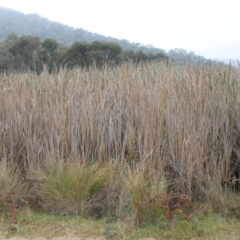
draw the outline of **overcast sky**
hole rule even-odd
[[[207,58],[224,59],[240,59],[240,14],[239,12],[240,0],[140,0],[69,0],[65,1],[57,0],[41,0],[37,1],[31,0],[0,0],[0,6],[6,7],[26,13],[36,13],[47,18],[52,21],[57,21],[76,28],[82,28],[89,31],[121,39],[126,39],[132,42],[138,42],[146,45],[151,44],[156,47],[168,50],[176,48],[182,48],[189,51],[194,51],[197,55],[201,55]]]

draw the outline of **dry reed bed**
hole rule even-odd
[[[189,66],[181,67],[163,64],[146,64],[135,66],[131,64],[125,64],[113,69],[106,67],[101,70],[93,68],[89,70],[77,69],[70,71],[63,69],[59,73],[51,75],[45,72],[38,76],[32,73],[20,74],[0,74],[0,129],[1,133],[0,144],[0,157],[16,163],[24,169],[30,164],[37,164],[54,159],[70,159],[74,161],[90,162],[99,161],[125,160],[134,165],[143,166],[153,173],[162,175],[176,188],[180,191],[199,191],[199,189],[213,189],[231,176],[230,169],[231,161],[235,161],[239,145],[240,117],[240,94],[239,90],[240,78],[240,69],[212,66],[197,67]]]

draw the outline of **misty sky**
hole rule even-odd
[[[146,45],[151,44],[156,47],[168,50],[176,48],[182,48],[189,51],[194,51],[197,55],[201,55],[207,58],[222,59],[240,59],[240,17],[239,10],[240,0],[149,0],[145,1],[125,0],[70,0],[66,1],[54,0],[42,0],[38,1],[30,0],[0,0],[0,6],[6,7],[26,13],[36,13],[53,21],[57,21],[76,28],[82,28],[89,31],[121,39],[126,39],[132,42],[138,42]]]

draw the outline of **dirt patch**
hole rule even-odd
[[[52,240],[66,240],[64,239],[69,240],[103,240],[106,238],[101,238],[95,237],[97,238],[91,237],[87,238],[83,237],[74,237],[62,236],[64,237],[60,237],[52,238]],[[8,238],[8,240],[29,240],[25,238],[11,237],[13,238]],[[40,238],[34,238],[34,240],[48,240],[50,239]]]
[[[103,237],[91,237],[81,236],[67,235],[69,236],[54,237],[50,239],[53,240],[103,240],[107,238]],[[16,237],[4,238],[0,238],[3,240],[29,240],[28,238],[20,237],[14,236]],[[32,238],[30,239],[37,240],[49,240],[49,238],[35,237],[37,238]],[[149,240],[151,240],[150,238]]]
[[[93,237],[77,236],[63,236],[61,237],[55,237],[51,239],[54,240],[103,240],[107,238],[103,237]],[[12,238],[8,238],[8,240],[27,240],[27,238],[17,237],[10,237]],[[141,238],[138,240],[157,240],[154,238]],[[48,240],[50,239],[40,238],[34,238],[34,240]]]
[[[47,238],[40,237],[32,238],[26,238],[18,236],[10,237],[2,237],[6,234],[5,233],[0,231],[0,239],[3,240],[27,240],[31,239],[36,240],[69,240],[104,240],[108,238],[102,236],[98,237],[88,236],[78,236],[71,234],[59,237]],[[156,238],[152,238],[151,237],[147,238],[139,238],[139,240],[156,240]]]

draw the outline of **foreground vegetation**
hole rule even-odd
[[[114,237],[116,233],[126,239],[136,229],[130,239],[142,235],[155,236],[164,235],[166,239],[174,238],[174,234],[183,237],[205,237],[212,236],[224,225],[232,231],[239,231],[235,228],[236,218],[240,218],[239,194],[234,193],[239,190],[239,110],[240,97],[239,93],[240,79],[239,68],[211,66],[194,67],[186,65],[182,68],[166,63],[137,64],[122,64],[115,68],[105,67],[101,70],[95,68],[85,69],[61,70],[56,74],[48,74],[46,70],[39,75],[33,73],[19,74],[0,74],[0,121],[1,125],[0,154],[0,207],[2,211],[2,222],[10,221],[10,225],[17,225],[21,223],[21,229],[28,228],[23,216],[30,213],[34,216],[50,213],[54,216],[74,216],[76,222],[79,217],[87,219],[91,218],[104,220],[104,234]],[[210,221],[215,223],[210,229],[209,225]]]

